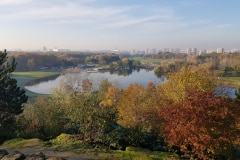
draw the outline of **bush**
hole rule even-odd
[[[117,149],[126,150],[124,149],[128,146],[142,147],[147,148],[151,148],[157,141],[157,140],[156,136],[150,133],[146,132],[142,132],[137,128],[120,128],[122,129],[117,129],[109,133],[104,135],[102,138],[103,143],[113,149]]]
[[[81,148],[79,147],[84,148],[93,148],[90,146],[91,145],[86,143],[82,140],[82,136],[80,135],[72,135],[63,133],[61,134],[54,139],[49,140],[50,144],[56,147],[65,148],[63,149],[68,149]]]
[[[59,106],[53,99],[46,97],[38,97],[36,101],[34,103],[25,105],[24,111],[22,115],[18,118],[18,135],[19,137],[30,138],[36,138],[34,137],[40,138],[44,140],[48,140],[55,137],[64,131],[64,127],[66,123],[63,114],[59,108]]]

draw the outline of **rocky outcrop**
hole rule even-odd
[[[0,159],[9,154],[6,150],[2,149],[0,149]]]
[[[0,149],[0,160],[65,160],[64,158],[58,157],[54,157],[46,158],[44,154],[45,153],[40,152],[35,154],[28,155],[24,155],[24,154],[18,151],[15,151],[11,153],[8,153],[8,151],[3,149]]]
[[[13,153],[8,154],[1,158],[1,160],[24,160],[26,158],[25,155],[18,151],[14,151]]]

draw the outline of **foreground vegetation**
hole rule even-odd
[[[2,148],[14,150],[12,149],[21,149],[31,147],[33,151],[35,147],[36,148],[40,148],[39,147],[46,151],[62,152],[63,151],[67,152],[78,153],[80,157],[81,156],[85,157],[86,155],[90,160],[90,158],[95,159],[100,159],[109,160],[113,159],[126,160],[140,160],[138,159],[144,160],[148,160],[157,159],[161,160],[166,159],[176,159],[179,157],[175,154],[166,152],[153,152],[147,149],[136,147],[130,146],[126,148],[126,151],[118,150],[112,150],[108,148],[100,147],[94,147],[88,144],[78,140],[74,140],[73,135],[63,134],[62,134],[57,137],[48,141],[43,141],[37,138],[31,139],[25,139],[19,138],[6,141],[1,145]]]
[[[86,145],[96,148],[108,148],[116,150],[128,150],[128,146],[141,147],[160,152],[175,152],[186,158],[194,158],[198,157],[203,159],[224,157],[225,158],[232,158],[238,156],[234,151],[238,148],[239,136],[239,102],[238,97],[232,99],[220,94],[222,90],[215,91],[216,86],[221,86],[222,84],[204,70],[186,67],[179,72],[169,75],[169,79],[165,84],[161,85],[150,83],[146,88],[138,84],[133,84],[123,90],[116,87],[106,80],[101,83],[98,92],[91,92],[91,83],[84,77],[77,77],[80,85],[76,86],[70,83],[62,83],[56,88],[52,97],[38,97],[35,102],[25,105],[23,113],[18,119],[18,137],[29,138],[37,137],[41,139],[49,141],[50,145],[59,143],[54,139],[64,132],[73,135],[72,140],[77,139],[75,146],[82,147]],[[72,81],[72,78],[66,81]]]
[[[115,157],[119,153],[120,158],[133,159],[140,156],[160,159],[169,154],[176,153],[181,157],[192,159],[235,159],[239,156],[240,134],[240,89],[236,93],[236,97],[232,99],[223,94],[226,87],[224,83],[217,78],[219,76],[224,77],[238,75],[239,72],[236,61],[236,68],[227,63],[221,64],[222,60],[226,58],[218,59],[214,56],[209,57],[214,60],[210,62],[204,57],[191,57],[185,62],[175,62],[167,64],[160,63],[155,69],[159,73],[168,73],[168,81],[161,85],[150,83],[145,87],[139,84],[132,84],[124,89],[117,88],[107,80],[102,81],[98,91],[92,92],[92,82],[86,77],[76,76],[68,76],[66,80],[61,82],[54,90],[54,94],[48,97],[44,96],[40,96],[33,102],[25,104],[23,109],[16,113],[11,110],[5,111],[11,115],[13,127],[11,131],[12,135],[8,135],[5,131],[0,137],[3,140],[16,137],[29,139],[34,138],[38,138],[46,142],[44,144],[50,147],[75,149],[83,148],[95,151],[100,151],[99,154],[103,151],[113,153]],[[112,68],[126,68],[133,63],[124,57],[122,60],[116,63],[111,63]],[[10,121],[5,121],[1,131],[6,130]],[[100,57],[90,56],[87,61],[98,60]],[[7,104],[8,108],[14,107],[14,102]],[[216,66],[223,69],[221,72],[216,72]],[[17,106],[19,110],[25,101],[24,101]],[[5,142],[4,147],[11,142]],[[7,98],[3,98],[2,101],[7,101]],[[24,142],[16,142],[22,145]],[[5,112],[0,112],[3,116]],[[5,66],[0,68],[4,70]],[[1,106],[3,110],[5,106]]]

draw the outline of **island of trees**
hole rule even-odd
[[[55,138],[63,133],[67,133],[72,141],[79,143],[83,143],[114,149],[124,150],[129,146],[148,148],[153,151],[173,152],[184,158],[193,159],[235,159],[239,157],[240,133],[240,90],[235,91],[236,96],[231,98],[221,92],[227,84],[218,77],[239,76],[240,66],[240,54],[218,54],[214,53],[196,56],[191,56],[183,54],[160,53],[155,55],[140,55],[141,62],[130,55],[104,54],[57,54],[10,53],[7,62],[7,52],[0,52],[0,119],[0,141],[4,141],[15,137],[28,138],[39,138],[53,144],[58,142]],[[47,69],[55,69],[61,67],[95,64],[107,66],[106,70],[115,70],[145,68],[152,69],[160,76],[164,74],[168,77],[168,81],[161,85],[149,82],[146,87],[139,84],[132,84],[123,90],[115,86],[107,80],[103,80],[97,91],[92,92],[91,85],[87,79],[83,78],[79,84],[80,90],[76,90],[76,86],[62,83],[54,89],[54,93],[50,96],[39,96],[34,102],[28,103],[24,91],[17,86],[17,81],[11,78],[11,72],[15,71],[16,63],[12,59],[16,59],[18,71]],[[155,59],[162,59],[157,63]]]

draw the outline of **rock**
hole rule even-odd
[[[66,160],[66,159],[59,157],[53,157],[46,159],[47,160]]]
[[[0,150],[0,160],[66,160],[66,159],[59,157],[53,157],[46,159],[45,153],[41,152],[35,154],[27,155],[26,156],[22,153],[18,151],[14,151],[13,153],[8,153],[7,150],[1,149]]]
[[[18,151],[14,151],[14,152],[4,156],[1,160],[24,160],[26,158],[25,155]]]
[[[9,154],[7,151],[8,150],[0,149],[0,159],[5,156]]]
[[[27,156],[25,160],[45,160],[45,155],[41,152],[38,153],[30,155]]]

